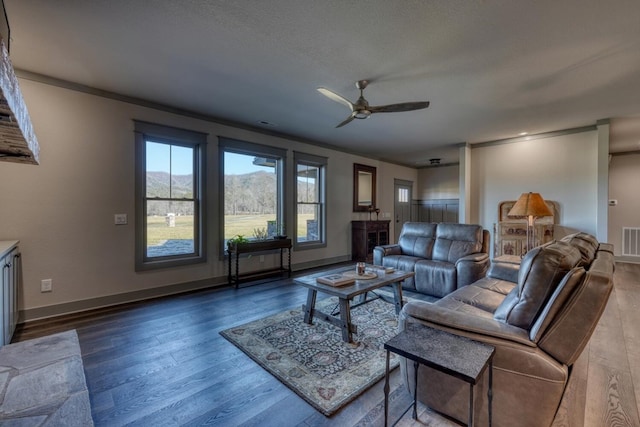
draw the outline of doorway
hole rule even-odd
[[[411,221],[411,211],[412,189],[413,183],[410,181],[395,179],[394,182],[394,216],[395,220],[394,227],[394,242],[397,244],[400,233],[405,222]]]

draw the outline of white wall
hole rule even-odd
[[[420,200],[441,199],[456,199],[460,197],[459,174],[459,165],[448,165],[450,166],[428,167],[419,169],[418,174],[419,185],[416,198]]]
[[[69,303],[86,300],[86,304],[74,304],[80,308],[116,296],[114,300],[127,300],[132,295],[168,285],[196,282],[200,286],[226,282],[226,264],[219,259],[218,200],[218,178],[216,172],[218,162],[217,135],[290,149],[287,158],[292,162],[294,150],[329,157],[327,248],[293,252],[293,266],[350,257],[350,221],[352,217],[352,164],[356,162],[378,167],[378,204],[384,212],[393,212],[393,178],[416,180],[416,170],[306,144],[166,112],[22,79],[20,84],[41,148],[41,165],[35,166],[0,162],[0,189],[4,197],[0,214],[0,240],[18,239],[23,256],[23,287],[20,297],[20,309],[42,314],[47,307],[70,307]],[[208,133],[207,161],[208,227],[208,262],[198,265],[144,272],[134,272],[134,140],[132,119],[136,119]],[[40,280],[53,278],[53,293],[40,293]],[[128,213],[129,225],[114,226],[114,213]],[[266,256],[265,265],[273,265],[277,259]],[[257,256],[249,262],[258,263]],[[287,170],[292,174],[291,162]],[[249,269],[261,267],[257,263]],[[385,194],[391,187],[391,195]]]
[[[609,198],[613,200],[617,200],[617,206],[609,206],[609,242],[614,245],[614,254],[620,258],[622,254],[622,227],[640,227],[640,192],[637,187],[640,182],[640,152],[636,152],[632,154],[614,155],[611,158],[609,173]],[[640,262],[640,258],[635,257],[624,260],[637,263]],[[637,139],[640,141],[640,134]]]
[[[491,231],[498,217],[498,204],[505,200],[516,200],[524,192],[539,192],[546,199],[558,202],[560,206],[559,231],[567,233],[576,230],[584,231],[596,235],[597,217],[597,151],[598,147],[597,130],[539,139],[525,140],[507,144],[485,145],[471,149],[471,197],[472,203],[471,222],[478,222]]]

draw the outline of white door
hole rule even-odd
[[[403,180],[396,179],[394,182],[394,191],[395,195],[394,208],[394,243],[397,243],[402,227],[405,222],[411,221],[411,211],[412,189],[412,182]]]

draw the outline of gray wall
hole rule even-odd
[[[640,151],[632,154],[617,154],[612,156],[610,164],[609,193],[609,199],[617,201],[617,205],[609,207],[609,242],[615,245],[614,252],[616,256],[621,257],[622,251],[622,227],[640,227],[640,192],[637,187],[640,182]],[[640,263],[640,257],[626,257],[626,261]]]
[[[293,252],[294,267],[301,268],[329,262],[350,259],[350,220],[361,219],[362,214],[352,214],[352,166],[354,162],[378,167],[379,206],[383,215],[393,211],[393,178],[416,181],[417,170],[276,137],[54,86],[23,79],[19,82],[41,146],[41,165],[34,166],[0,162],[0,189],[4,197],[0,214],[0,240],[18,239],[23,256],[23,284],[19,301],[23,316],[30,319],[223,283],[226,279],[226,264],[220,260],[217,218],[218,160],[217,135],[288,148],[288,180],[293,181],[293,149],[328,157],[328,244],[326,248]],[[132,118],[208,133],[208,260],[205,264],[137,273],[134,269],[134,139]],[[275,265],[279,258],[267,255],[261,264],[257,256],[247,261],[246,271]],[[40,280],[53,278],[53,293],[40,293]],[[113,225],[115,213],[128,213],[129,224],[122,226]]]
[[[376,166],[378,171],[378,205],[381,219],[390,218],[393,211],[394,178],[415,182],[414,193],[418,198],[456,198],[458,166],[418,170],[268,135],[32,81],[21,79],[20,85],[41,145],[41,165],[34,166],[0,162],[0,189],[4,195],[0,218],[0,239],[19,239],[23,257],[23,284],[20,294],[20,307],[27,319],[35,318],[224,283],[226,279],[226,264],[219,258],[217,216],[217,135],[288,148],[290,165],[294,150],[329,157],[328,208],[328,244],[326,248],[293,252],[294,268],[301,268],[350,259],[350,220],[368,218],[368,213],[352,213],[352,164],[356,162]],[[138,273],[134,272],[134,143],[132,118],[208,133],[208,185],[209,193],[208,262],[201,265]],[[496,220],[498,202],[517,198],[523,191],[539,191],[546,198],[561,204],[561,225],[593,233],[596,229],[597,132],[593,131],[515,143],[471,149],[471,222],[479,222],[489,229]],[[276,256],[267,256],[262,264],[254,257],[247,269],[276,265]],[[53,293],[40,293],[40,280],[53,278]],[[114,226],[115,213],[128,213],[129,225]],[[618,172],[618,159],[612,159],[612,175]],[[634,161],[630,167],[637,169],[638,156],[623,161]],[[624,174],[622,181],[638,178]]]

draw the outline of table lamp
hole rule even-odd
[[[527,218],[527,242],[523,252],[523,255],[535,245],[535,231],[534,226],[536,218],[547,216],[552,216],[553,214],[540,194],[531,192],[527,193],[523,193],[508,213],[507,216],[511,218]]]

